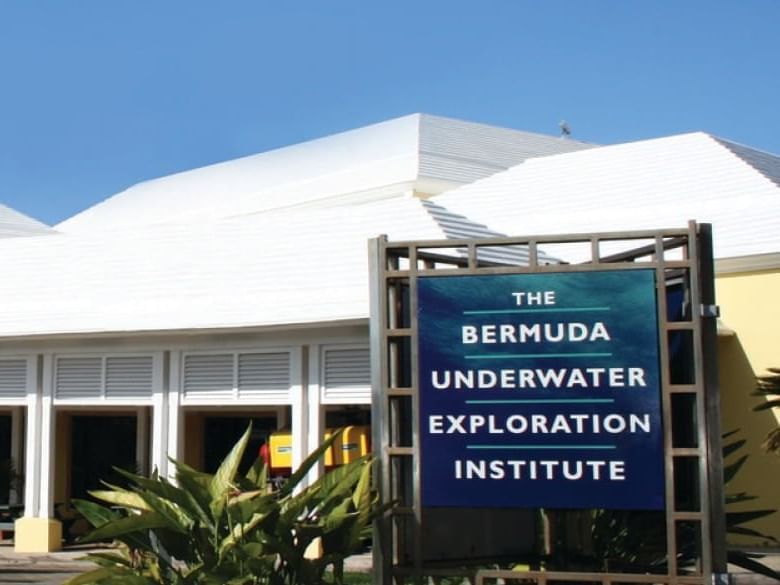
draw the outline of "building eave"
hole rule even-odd
[[[22,343],[121,339],[125,340],[150,339],[176,337],[261,334],[324,329],[329,328],[342,328],[368,326],[369,320],[367,316],[326,321],[289,323],[279,324],[257,324],[215,327],[183,328],[175,329],[117,330],[108,331],[90,330],[62,332],[45,332],[0,336],[0,354],[7,346]]]
[[[771,271],[780,269],[780,252],[776,253],[770,253],[718,259],[715,262],[715,269],[716,275],[734,274],[756,272]]]

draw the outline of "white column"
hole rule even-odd
[[[169,367],[169,382],[167,396],[167,456],[180,461],[183,459],[184,433],[181,404],[181,352],[171,352]],[[167,474],[172,480],[175,476],[175,469],[173,465],[167,465]]]
[[[301,347],[292,349],[290,364],[291,369],[290,382],[291,415],[292,449],[292,464],[294,469],[300,466],[307,453],[308,435],[307,405],[304,395],[304,386],[302,382],[305,377],[304,370],[304,351]]]
[[[11,450],[10,455],[17,473],[21,475],[25,472],[22,468],[24,460],[24,445],[25,441],[24,432],[24,408],[16,406],[11,409]],[[23,494],[22,490],[17,489],[18,482],[14,482],[11,488],[9,496],[9,503],[13,505],[21,503]]]
[[[53,404],[53,382],[54,356],[50,353],[30,360],[28,366],[27,409],[27,429],[25,479],[25,515],[15,521],[14,551],[20,553],[37,553],[55,551],[61,549],[62,529],[61,523],[53,518],[54,457],[53,456],[55,430],[55,410]],[[39,369],[39,360],[43,361]]]
[[[24,517],[37,517],[39,507],[40,477],[41,440],[42,436],[41,395],[38,377],[38,361],[37,357],[28,361],[27,386],[27,416],[26,439],[25,482]]]
[[[42,390],[41,394],[40,417],[40,488],[37,517],[44,518],[53,518],[54,472],[55,474],[54,456],[56,429],[56,415],[53,403],[54,385],[54,355],[46,354],[43,358]]]
[[[168,441],[167,420],[167,412],[168,410],[167,397],[161,390],[155,389],[153,396],[152,417],[151,465],[151,471],[157,470],[161,477],[167,475],[168,462],[167,457],[167,445]]]
[[[157,470],[161,477],[167,475],[168,467],[167,453],[168,437],[168,400],[169,370],[166,366],[164,354],[156,354],[154,360],[154,373],[152,417],[151,462],[151,471]]]
[[[321,402],[321,383],[320,379],[321,371],[321,347],[317,345],[312,345],[309,350],[308,363],[307,390],[308,412],[308,437],[307,452],[310,453],[317,449],[323,440],[324,432],[324,412]],[[323,466],[321,462],[320,465],[314,466],[307,476],[309,484],[315,481],[322,473]]]

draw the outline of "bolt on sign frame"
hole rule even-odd
[[[542,585],[554,582],[610,583],[726,584],[725,522],[716,356],[717,308],[715,304],[711,225],[690,222],[686,228],[640,231],[484,239],[389,242],[385,236],[370,241],[371,287],[372,417],[374,451],[376,455],[375,480],[382,502],[397,504],[374,524],[374,562],[376,581],[385,585],[459,576],[479,584],[515,580]],[[449,508],[434,514],[424,509],[421,491],[421,445],[418,307],[418,279],[468,275],[553,274],[640,269],[653,270],[657,312],[663,464],[663,504],[661,532],[665,532],[665,558],[663,573],[571,571],[555,572],[555,567],[524,571],[479,570],[480,559],[468,556],[480,544],[473,541],[491,537],[484,528],[499,517],[479,522],[480,509],[465,522],[468,529],[458,539],[468,541],[443,562],[430,559],[428,538],[461,529],[448,526]],[[689,373],[680,378],[671,370],[670,339],[685,339]],[[667,312],[667,291],[674,286],[684,291],[683,312],[672,318]],[[587,260],[571,264],[549,260],[559,252],[576,251]],[[680,418],[691,421],[685,437],[675,436]],[[693,562],[681,562],[684,549]],[[550,535],[546,531],[543,539],[549,547]]]

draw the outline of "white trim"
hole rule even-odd
[[[162,427],[161,440],[165,440],[165,450],[161,453],[154,452],[160,457],[160,473],[165,475],[170,479],[174,479],[176,474],[175,466],[169,463],[168,457],[181,461],[183,456],[184,430],[180,388],[182,383],[181,370],[183,362],[181,352],[171,352],[169,367],[169,383],[166,401],[163,397],[165,412],[161,414],[159,423]],[[162,436],[165,432],[167,427],[167,437]]]
[[[308,401],[308,430],[307,453],[311,453],[317,449],[321,442],[324,435],[324,409],[321,403],[321,345],[310,345],[308,353],[307,397]],[[312,467],[308,475],[307,480],[310,486],[322,474],[323,466],[321,463]]]
[[[166,355],[170,361],[169,354],[162,352],[156,352],[154,362],[154,386],[152,399],[151,422],[151,448],[150,471],[157,470],[160,475],[164,477],[167,472],[167,446],[168,442],[167,429],[169,425],[168,420],[168,385],[169,381],[165,375]],[[169,368],[169,376],[173,374]]]
[[[146,338],[159,349],[160,343],[156,338],[163,337],[215,336],[236,334],[245,335],[265,335],[270,333],[291,332],[307,332],[311,330],[333,329],[352,327],[368,326],[368,317],[356,316],[306,322],[293,322],[262,325],[252,324],[239,324],[226,326],[131,330],[93,330],[50,332],[39,332],[5,335],[0,332],[0,339],[4,342],[43,342],[66,343],[74,341],[104,339],[115,341],[119,339],[121,344],[127,339]],[[214,342],[195,340],[192,344],[184,344],[180,349],[210,345]],[[182,345],[180,341],[176,345]]]
[[[117,408],[134,408],[140,405],[144,405],[149,406],[153,405],[153,396],[149,398],[139,399],[121,399],[109,400],[97,398],[83,399],[79,399],[75,398],[71,399],[52,399],[55,406],[67,409],[74,409],[83,407],[94,408],[112,409]]]
[[[182,396],[181,406],[188,408],[195,407],[200,408],[215,407],[219,408],[224,407],[275,407],[279,406],[283,408],[292,404],[292,399],[282,401],[269,399],[269,400],[246,399],[238,400],[231,399],[227,400],[219,399],[201,399],[203,400],[187,399]]]
[[[52,518],[54,510],[55,462],[54,454],[56,430],[56,411],[53,403],[54,381],[54,354],[46,354],[43,358],[43,373],[42,380],[40,430],[40,464],[39,468],[40,478],[39,500],[36,517],[43,518]]]
[[[290,384],[289,389],[291,409],[292,453],[292,461],[293,469],[297,468],[303,461],[306,455],[306,450],[308,442],[308,430],[307,401],[302,380],[302,373],[303,351],[299,346],[290,352]]]
[[[763,254],[728,258],[715,259],[715,270],[716,276],[723,274],[743,273],[747,272],[768,271],[780,269],[780,253]]]
[[[41,391],[42,381],[39,375],[38,360],[35,360],[34,376],[28,380],[27,405],[27,418],[26,441],[27,455],[25,463],[25,506],[24,517],[37,517],[39,505],[40,481],[41,433]]]

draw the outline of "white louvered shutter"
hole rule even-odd
[[[125,398],[151,398],[153,391],[153,356],[122,356],[120,357],[107,357],[105,363],[105,397],[110,399]]]
[[[55,397],[59,399],[92,399],[101,397],[103,381],[102,370],[102,357],[58,357],[56,361],[55,388]]]
[[[27,360],[23,358],[18,359],[4,359],[0,360],[0,399],[5,398],[22,398],[26,396],[27,374]]]
[[[365,348],[327,348],[324,352],[324,400],[342,401],[349,400],[365,400],[370,399],[370,389],[371,371],[369,349]]]
[[[238,356],[238,385],[239,399],[256,399],[260,398],[284,402],[289,400],[290,374],[290,352],[275,352],[273,353],[243,353]]]
[[[183,375],[183,390],[185,399],[229,399],[233,397],[234,389],[234,361],[234,354],[193,354],[184,356]]]

